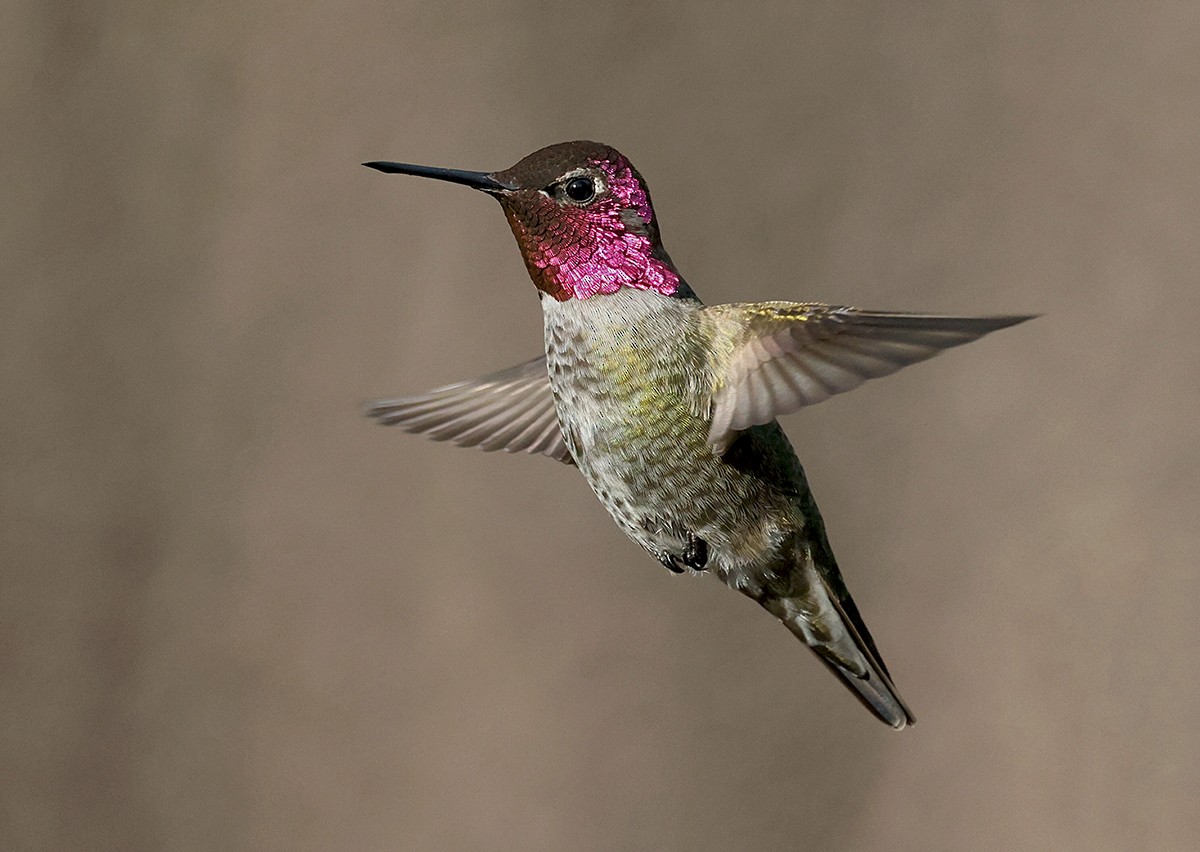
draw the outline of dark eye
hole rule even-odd
[[[579,176],[569,179],[564,186],[564,191],[567,197],[573,201],[580,204],[584,204],[592,200],[596,194],[594,181],[590,177],[582,176]]]

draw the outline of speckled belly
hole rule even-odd
[[[721,462],[707,445],[706,360],[698,329],[686,312],[668,304],[661,310],[638,311],[645,306],[635,296],[607,310],[595,305],[553,305],[546,312],[546,347],[550,378],[565,439],[577,465],[602,503],[625,533],[658,558],[684,553],[692,536],[702,537],[719,563],[740,563],[779,538],[779,523],[788,512],[788,502],[764,483]]]

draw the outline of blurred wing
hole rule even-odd
[[[451,441],[459,446],[480,448],[485,451],[540,453],[567,463],[574,463],[561,435],[544,356],[515,367],[472,381],[458,383],[417,395],[373,402],[367,407],[366,414],[384,425],[397,425],[408,432],[425,435],[437,441]]]
[[[811,303],[772,302],[713,306],[705,309],[715,319],[722,362],[716,366],[709,443],[722,453],[737,432],[761,424],[852,389],[868,379],[888,375],[908,365],[927,359],[943,350],[973,341],[988,333],[1033,318],[1029,316],[958,317],[869,311]]]

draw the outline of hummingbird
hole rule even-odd
[[[876,311],[812,302],[777,301],[706,305],[697,297],[665,250],[647,184],[625,155],[604,144],[580,140],[541,148],[506,170],[489,173],[380,161],[362,164],[382,172],[420,176],[472,187],[500,201],[544,311],[544,355],[508,369],[420,394],[373,402],[366,412],[379,422],[460,446],[541,454],[576,467],[622,531],[673,573],[709,573],[758,603],[811,649],[874,715],[898,731],[914,722],[840,573],[802,465],[776,419],[1032,316],[1022,315],[970,317]]]

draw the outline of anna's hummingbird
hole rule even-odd
[[[368,413],[379,421],[463,446],[544,454],[577,467],[620,528],[673,573],[710,571],[781,621],[882,720],[898,730],[916,721],[900,697],[841,576],[799,460],[775,418],[1028,318],[1024,316],[956,317],[869,311],[808,302],[770,302],[704,306],[664,250],[646,183],[626,158],[608,145],[580,141],[544,147],[503,172],[482,173],[386,162],[364,164],[379,171],[428,177],[474,187],[500,201],[542,303],[546,355],[509,369],[423,394],[373,403]]]

